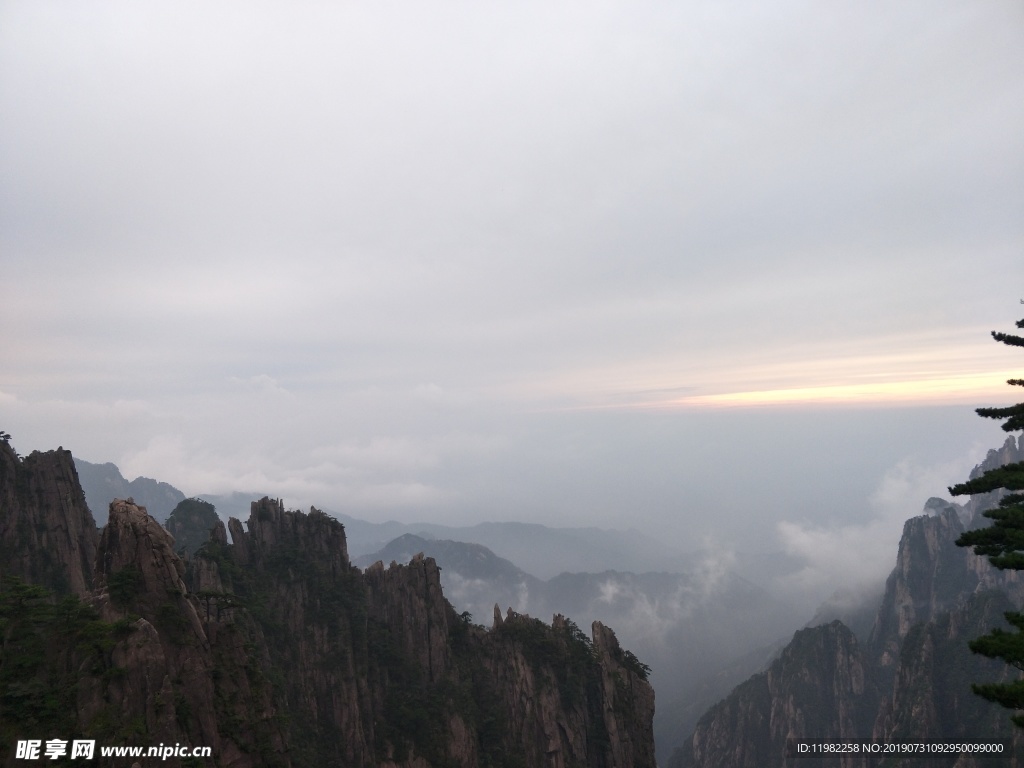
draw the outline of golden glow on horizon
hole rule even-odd
[[[809,404],[931,405],[965,403],[981,405],[990,401],[1012,400],[1013,394],[1005,383],[1008,378],[1020,377],[1019,372],[1006,371],[902,381],[869,382],[760,390],[689,396],[661,403],[663,407],[709,406],[715,407]]]
[[[1006,369],[1021,362],[1016,352],[1001,344],[984,343],[987,333],[975,328],[904,336],[891,336],[792,346],[763,346],[740,353],[734,351],[676,350],[670,355],[654,355],[612,365],[568,369],[512,385],[518,395],[527,391],[537,400],[560,401],[555,409],[674,409],[829,405],[834,406],[904,407],[948,405],[987,406],[1007,405],[1022,400],[1020,388],[1007,386],[1007,379],[1024,377],[1024,369]]]

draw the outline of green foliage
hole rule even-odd
[[[970,643],[971,650],[992,658],[999,658],[1024,672],[1024,645],[1021,641],[1024,636],[1021,632],[1024,628],[1024,614],[1013,612],[1006,612],[1005,617],[1010,624],[1018,630],[1012,633],[1001,629],[996,629],[991,633]]]
[[[1024,494],[1016,492],[1024,490],[1024,461],[991,469],[979,477],[949,488],[951,495],[979,494],[1000,490],[1011,492],[1001,498],[997,507],[983,513],[994,522],[988,527],[965,532],[957,541],[957,545],[973,547],[975,554],[986,556],[995,567],[1002,569],[1024,570]],[[1024,613],[1005,613],[1007,620],[1016,630],[1009,632],[998,628],[970,643],[971,650],[991,658],[998,658],[1024,672]],[[972,685],[974,692],[1009,709],[1024,710],[1024,680],[1004,684],[990,683]],[[1001,427],[1006,431],[1024,430],[1024,402],[1007,408],[980,408],[976,411],[981,417],[1007,419]],[[998,342],[1017,347],[1024,346],[1023,337],[993,331],[993,338]],[[1024,728],[1024,713],[1013,716],[1014,724]],[[1024,379],[1011,379],[1006,382],[1012,386],[1024,386]],[[1024,319],[1016,322],[1017,328],[1024,328]]]
[[[445,747],[452,700],[459,692],[439,683],[432,683],[423,668],[406,653],[399,638],[379,621],[372,619],[368,621],[370,665],[385,682],[386,692],[383,709],[376,728],[377,748],[382,752],[386,744],[393,745],[396,762],[400,763],[408,758],[411,749],[433,765],[444,766],[446,758]]]
[[[567,709],[582,703],[600,700],[601,670],[591,641],[572,620],[566,618],[561,628],[549,627],[539,620],[523,616],[513,616],[505,621],[499,630],[502,635],[511,639],[519,646],[524,656],[531,665],[538,682],[552,676],[557,685],[562,703]]]
[[[116,673],[109,662],[109,654],[122,627],[101,621],[94,609],[71,595],[58,601],[50,591],[42,587],[29,585],[15,578],[9,578],[0,583],[0,744],[10,744],[29,733],[71,734],[78,731],[76,723],[76,699],[79,676],[83,670],[105,679]],[[90,731],[90,735],[106,736],[110,731],[101,728]]]
[[[189,624],[183,603],[184,599],[179,596],[168,596],[168,599],[157,606],[153,621],[159,632],[176,644],[185,644],[193,640],[189,633]]]
[[[625,667],[639,676],[642,680],[647,681],[649,677],[651,670],[650,666],[640,661],[637,656],[627,649],[622,649],[620,663]]]
[[[972,651],[990,658],[1000,659],[1024,673],[1024,614],[1017,612],[1008,612],[1003,615],[1015,631],[1008,631],[997,628],[987,635],[970,642],[969,646]],[[975,693],[989,700],[1011,709],[1022,709],[1021,702],[1024,702],[1024,680],[1017,680],[1009,683],[997,684],[993,683],[973,684],[972,689]],[[1012,719],[1017,726],[1024,727],[1024,714],[1017,714]]]
[[[357,568],[334,569],[302,549],[297,539],[281,538],[244,566],[234,559],[234,547],[209,540],[195,557],[215,561],[226,592],[198,592],[200,615],[210,620],[224,619],[227,610],[234,619],[217,631],[243,633],[244,658],[219,655],[213,674],[217,718],[223,732],[266,767],[281,763],[273,737],[279,732],[285,734],[291,765],[299,767],[334,764],[345,740],[331,718],[306,716],[310,658],[302,653],[291,628],[301,618],[302,630],[319,637],[314,662],[326,681],[351,672],[365,679],[369,669],[367,589]],[[263,702],[271,702],[278,712],[296,712],[295,718],[276,718],[272,728],[261,722]],[[240,670],[244,675],[250,694],[241,698],[235,681]],[[373,727],[372,713],[364,728]]]
[[[112,602],[118,607],[127,608],[139,594],[143,585],[143,578],[140,570],[134,564],[125,567],[114,573],[109,575],[107,579],[107,588]]]

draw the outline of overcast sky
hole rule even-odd
[[[171,482],[187,493],[257,490],[363,517],[461,523],[498,519],[642,529],[690,549],[713,540],[749,547],[850,551],[858,536],[885,537],[1004,438],[996,425],[973,417],[972,406],[1014,401],[1004,379],[1021,373],[1019,354],[990,340],[1024,312],[1024,7],[1015,0],[826,3],[785,0],[771,3],[527,2],[504,3],[0,2],[0,423],[21,453],[64,445],[80,457]]]

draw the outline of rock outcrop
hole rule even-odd
[[[215,526],[209,542],[187,562],[176,553],[174,539],[140,506],[125,500],[114,501],[94,558],[87,556],[88,540],[68,534],[79,547],[61,550],[62,573],[78,562],[95,564],[92,573],[79,572],[75,593],[54,606],[59,595],[8,580],[0,591],[0,615],[10,639],[0,660],[0,686],[17,693],[19,707],[0,704],[0,750],[9,750],[14,733],[94,737],[99,744],[186,744],[212,747],[213,758],[167,758],[166,766],[380,766],[410,768],[437,766],[655,766],[652,724],[654,701],[645,666],[619,646],[611,630],[595,622],[590,639],[561,616],[550,625],[512,613],[491,631],[472,624],[443,598],[437,563],[419,555],[407,564],[375,565],[362,572],[349,563],[343,525],[314,508],[306,514],[285,510],[279,500],[254,501],[247,524],[230,519],[231,544],[223,525]],[[54,520],[54,530],[81,533],[86,522],[56,524],[59,506],[31,502],[53,496],[46,483],[75,485],[70,455],[63,452],[34,459],[33,467],[64,467],[71,472],[30,472],[25,494],[1,495],[0,530],[20,530],[18,521]],[[31,582],[42,572],[33,566],[38,539],[28,536],[3,540],[21,566],[4,570]],[[91,523],[85,504],[62,508]],[[0,751],[0,764],[17,765],[11,752]]]
[[[19,457],[7,441],[0,442],[0,577],[13,576],[58,592],[84,595],[92,586],[92,568],[99,536],[94,520],[86,504],[71,454],[62,448],[45,453],[35,452],[24,458]]]

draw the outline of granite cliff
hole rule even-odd
[[[24,458],[19,457],[7,441],[0,442],[0,575],[17,577],[62,593],[84,594],[93,584],[92,565],[99,538],[96,526],[85,500],[71,454],[62,448],[46,453],[35,452]]]
[[[415,557],[406,565],[376,563],[363,572],[350,564],[343,525],[318,510],[295,512],[268,498],[253,503],[246,526],[236,519],[215,526],[208,544],[187,561],[176,554],[174,538],[139,506],[125,499],[112,502],[103,535],[98,535],[65,450],[20,459],[9,449],[0,454],[1,623],[5,632],[0,661],[0,763],[17,765],[12,749],[15,738],[95,738],[98,744],[185,744],[211,746],[213,758],[168,758],[165,765],[272,766],[654,766],[653,697],[644,666],[620,646],[611,630],[595,622],[590,638],[561,615],[550,625],[510,611],[488,630],[455,613],[442,594],[439,569],[431,558]]]

